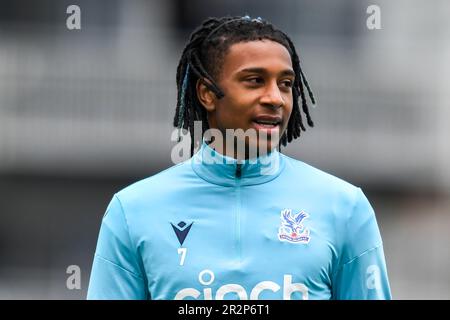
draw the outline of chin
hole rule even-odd
[[[266,141],[255,141],[254,142],[250,144],[249,148],[250,151],[251,149],[254,154],[256,149],[257,150],[258,156],[262,154],[262,155],[267,154],[271,152],[278,147],[278,142],[271,142],[270,140]],[[252,148],[250,148],[251,145]]]
[[[269,142],[269,143],[263,145],[262,147],[263,149],[265,145],[266,151],[266,153],[270,153],[271,152],[278,147],[278,143],[273,143]],[[261,150],[263,150],[262,148]]]
[[[258,134],[257,136],[249,137],[241,137],[237,138],[237,144],[235,141],[235,152],[237,152],[238,158],[253,158],[266,155],[272,151],[277,148],[280,140],[277,134],[264,134],[262,135]],[[245,157],[244,154],[244,149],[245,149]],[[242,149],[243,145],[245,148]]]

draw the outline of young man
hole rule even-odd
[[[302,111],[309,125],[313,126],[305,96],[305,87],[314,104],[314,98],[300,66],[298,55],[290,38],[268,22],[247,17],[208,18],[192,35],[184,51],[177,70],[178,100],[174,123],[179,128],[189,129],[191,136],[191,154],[194,149],[194,121],[201,121],[202,146],[190,159],[132,185],[117,193],[109,205],[103,219],[94,260],[88,292],[88,299],[385,299],[391,298],[381,238],[373,210],[361,189],[299,161],[281,154],[276,148],[298,138],[303,127]],[[214,130],[214,142],[204,139],[208,129]],[[229,135],[236,131],[244,131],[246,135]]]

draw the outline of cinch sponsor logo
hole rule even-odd
[[[179,291],[173,300],[181,300],[187,298],[210,300],[222,300],[224,299],[225,295],[232,293],[237,294],[240,300],[258,300],[261,292],[266,291],[277,292],[282,289],[283,295],[283,300],[291,300],[291,297],[294,292],[298,292],[302,293],[303,300],[308,300],[308,289],[303,283],[292,283],[292,275],[286,274],[283,278],[283,289],[276,282],[270,281],[262,281],[255,285],[250,292],[250,296],[244,287],[238,284],[227,284],[219,287],[215,293],[214,293],[210,287],[206,287],[213,283],[215,278],[214,273],[210,270],[205,269],[199,273],[198,279],[201,285],[205,286],[202,291],[192,288],[186,288]]]

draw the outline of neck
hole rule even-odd
[[[268,154],[272,152],[274,148],[272,148],[268,142],[265,149],[259,145],[254,147],[250,147],[248,143],[242,143],[244,142],[239,143],[235,140],[233,145],[227,145],[225,141],[213,141],[209,143],[207,142],[210,148],[214,149],[217,152],[225,156],[239,160],[245,160],[259,157]]]

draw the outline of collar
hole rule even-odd
[[[224,155],[216,151],[212,148],[203,140],[201,147],[194,155],[191,159],[191,165],[196,174],[208,182],[224,186],[233,186],[254,185],[268,182],[276,178],[280,174],[284,167],[284,160],[276,148],[271,152],[259,157],[243,160],[238,160]]]

